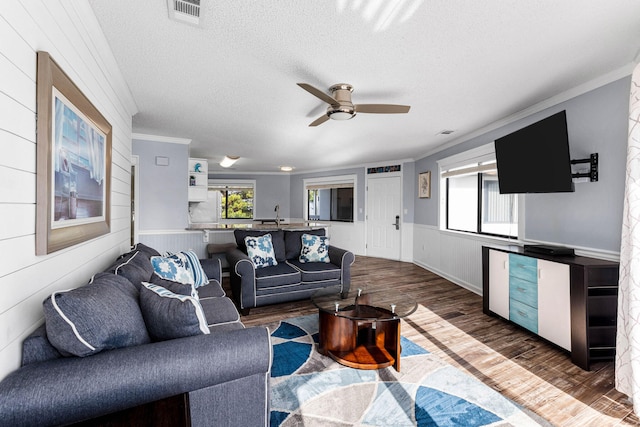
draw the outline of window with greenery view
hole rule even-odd
[[[253,219],[254,211],[254,184],[235,184],[229,183],[228,185],[220,184],[210,185],[209,188],[220,193],[220,219]]]

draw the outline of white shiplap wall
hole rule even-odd
[[[1,0],[0,5],[0,300],[0,379],[19,366],[21,359],[21,343],[25,336],[43,322],[42,301],[55,290],[72,288],[82,285],[95,273],[108,266],[118,254],[128,250],[130,235],[130,197],[131,119],[136,110],[134,101],[88,3],[82,0]],[[36,143],[36,54],[38,50],[46,50],[113,126],[111,198],[111,233],[73,247],[44,256],[35,256]]]

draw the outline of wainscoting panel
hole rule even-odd
[[[481,249],[483,245],[502,244],[507,244],[506,242],[484,236],[443,231],[436,227],[414,224],[413,262],[446,278],[451,281],[480,295],[482,294],[482,270]],[[619,253],[615,253],[591,248],[575,247],[576,255],[619,261]],[[538,244],[562,245],[556,242],[548,242],[528,241],[527,243]],[[516,241],[510,244],[518,244]]]
[[[483,243],[477,240],[467,238],[463,236],[454,235],[447,233],[442,233],[440,237],[441,247],[441,269],[456,278],[456,282],[462,286],[469,289],[478,294],[482,294],[482,252],[481,248]]]
[[[330,238],[330,244],[340,248],[348,250],[352,252],[356,255],[365,255],[365,250],[364,246],[365,238],[365,229],[364,222],[360,221],[352,223],[345,223],[331,222],[328,231],[328,235]]]
[[[482,241],[462,235],[441,231],[435,227],[414,224],[414,263],[432,271],[477,294],[482,294],[482,272],[481,253]]]
[[[160,252],[173,252],[190,249],[197,253],[200,258],[207,258],[207,245],[211,243],[225,243],[236,242],[232,230],[206,232],[189,230],[139,230],[139,242],[154,248]],[[357,222],[353,223],[332,223],[328,229],[331,245],[350,250],[357,255],[364,255],[364,222]]]
[[[140,231],[139,236],[139,242],[155,249],[161,253],[170,252],[176,252],[186,250],[192,250],[197,254],[199,258],[207,258],[207,253],[206,249],[208,242],[203,241],[204,232],[200,231],[153,231],[152,232]]]

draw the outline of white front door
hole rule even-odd
[[[366,213],[367,235],[367,243],[366,252],[367,256],[377,257],[398,260],[400,259],[401,211],[401,196],[402,192],[400,176],[383,177],[367,178],[367,209]]]

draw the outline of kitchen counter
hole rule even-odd
[[[243,229],[268,230],[280,229],[285,230],[309,230],[329,227],[329,225],[324,223],[304,221],[306,222],[286,223],[281,223],[278,227],[274,224],[242,223],[229,224],[217,223],[199,223],[191,224],[186,230],[228,231],[226,230]]]

